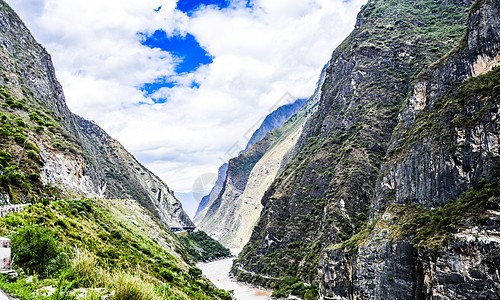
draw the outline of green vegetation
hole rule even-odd
[[[0,85],[0,101],[5,101],[0,108],[0,142],[2,149],[0,156],[0,191],[7,193],[13,203],[28,202],[39,202],[42,198],[55,197],[59,194],[52,188],[41,185],[39,174],[42,163],[40,156],[41,150],[35,142],[35,138],[39,141],[43,141],[57,149],[78,153],[78,141],[68,133],[51,116],[55,114],[49,111],[45,112],[31,104],[27,105],[25,100],[20,101],[23,103],[22,110],[16,103],[15,98],[7,88]]]
[[[56,274],[60,269],[64,267],[67,256],[63,252],[61,243],[56,239],[54,230],[50,228],[37,225],[29,225],[19,228],[11,234],[12,244],[13,261],[28,274],[39,274],[45,277],[51,274]]]
[[[500,93],[500,67],[496,67],[491,71],[486,74],[471,78],[464,82],[450,93],[438,100],[433,107],[426,107],[424,111],[418,115],[416,120],[406,129],[402,135],[404,137],[398,145],[388,153],[388,159],[397,159],[418,143],[425,139],[431,140],[435,149],[438,149],[445,145],[446,149],[454,153],[457,137],[457,128],[473,128],[482,122],[490,113],[494,113],[497,108],[497,98]],[[482,107],[479,111],[473,108],[477,107]],[[477,111],[473,115],[469,111]]]
[[[445,204],[445,206],[431,210],[420,208],[412,208],[417,211],[413,213],[408,220],[401,225],[402,233],[407,236],[413,237],[413,242],[416,247],[423,247],[431,249],[436,249],[449,241],[452,233],[456,233],[459,228],[465,228],[467,224],[480,225],[489,219],[486,211],[493,208],[500,203],[500,182],[495,182],[487,184],[483,179],[477,189],[472,188],[468,190],[456,201]]]
[[[319,288],[316,284],[310,285],[306,285],[297,277],[288,276],[283,279],[279,285],[277,290],[272,293],[272,296],[278,298],[287,298],[291,295],[299,297],[306,300],[314,300],[319,298]]]
[[[190,256],[196,261],[207,261],[227,257],[231,255],[230,250],[226,248],[221,244],[217,241],[209,236],[203,231],[199,231],[191,234],[183,233],[178,235],[178,237],[181,242]]]
[[[462,194],[460,198],[453,202],[446,203],[444,206],[430,210],[426,208],[414,205],[392,205],[387,209],[397,216],[391,221],[392,225],[384,225],[391,229],[395,238],[402,237],[410,239],[416,248],[421,248],[429,250],[437,250],[446,245],[452,237],[452,234],[457,233],[460,228],[465,228],[469,226],[482,225],[488,221],[490,217],[487,212],[488,209],[494,209],[500,202],[500,183],[496,181],[488,183],[483,179],[480,183],[477,189],[471,188]],[[333,249],[343,249],[348,252],[356,252],[360,244],[364,243],[370,236],[376,225],[377,221],[368,225],[359,233],[350,238],[348,241],[332,246]]]
[[[216,288],[203,277],[200,270],[186,263],[189,259],[185,251],[179,247],[175,236],[153,218],[135,202],[124,200],[62,200],[33,204],[21,212],[10,214],[5,218],[0,220],[0,235],[5,236],[9,235],[12,239],[13,266],[21,275],[17,281],[11,282],[5,277],[0,277],[0,287],[22,299],[71,299],[70,295],[80,291],[86,294],[86,299],[105,299],[114,291],[113,299],[231,299],[231,294]],[[42,287],[53,286],[58,290],[51,296],[43,296]]]

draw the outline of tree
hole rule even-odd
[[[52,229],[38,225],[28,225],[18,229],[18,230],[11,235],[12,247],[13,262],[24,269],[29,274],[39,274],[43,276],[52,275],[47,273],[56,271],[59,268],[54,268],[54,264],[61,264],[61,260],[62,248],[60,242],[55,238],[55,233]]]

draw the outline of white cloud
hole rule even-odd
[[[341,0],[268,0],[256,1],[253,9],[246,8],[243,1],[233,1],[233,7],[221,10],[211,6],[203,7],[190,17],[175,9],[176,1],[145,0],[7,0],[21,16],[38,40],[52,54],[58,77],[64,88],[68,104],[73,111],[98,123],[176,191],[189,192],[196,177],[207,172],[216,172],[221,163],[220,158],[227,159],[232,146],[237,143],[244,148],[246,141],[243,136],[259,119],[269,113],[272,106],[287,92],[297,97],[308,97],[313,91],[321,69],[330,57],[333,50],[353,28],[356,14],[365,0],[355,0],[348,2]],[[190,32],[214,58],[212,64],[199,68],[195,73],[180,76],[175,74],[175,58],[168,53],[141,45],[139,32],[151,33],[160,29],[170,34]],[[155,104],[140,91],[139,86],[165,76],[174,76],[180,84],[177,88],[162,88],[154,95],[169,98],[165,104]],[[200,84],[199,90],[186,87],[194,80]],[[162,5],[160,12],[153,11]]]

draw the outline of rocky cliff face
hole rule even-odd
[[[500,71],[499,66],[500,44],[499,32],[500,16],[500,5],[499,1],[479,0],[471,8],[466,35],[458,46],[417,78],[404,110],[400,113],[398,126],[393,134],[386,161],[383,167],[372,206],[371,228],[342,245],[337,245],[325,251],[320,262],[321,289],[324,299],[404,298],[475,299],[497,298],[500,294],[499,275],[499,211],[500,203],[498,182],[500,161],[499,152],[499,96]],[[417,212],[412,211],[410,204],[422,208]],[[495,182],[486,186],[485,182]],[[472,187],[467,193],[461,194]]]
[[[303,100],[298,100],[292,104],[281,107],[265,118],[263,124],[254,134],[250,140],[246,151],[237,157],[230,160],[227,169],[227,173],[221,186],[216,186],[209,196],[210,200],[204,210],[194,219],[197,225],[226,246],[232,248],[242,248],[247,242],[262,210],[261,200],[264,193],[276,177],[293,156],[295,152],[296,146],[305,124],[310,117],[316,110],[320,95],[320,88],[305,104]],[[324,80],[325,74],[324,71],[320,77],[319,88]]]
[[[327,73],[318,110],[306,127],[299,143],[300,151],[266,192],[262,201],[264,208],[250,240],[232,269],[239,279],[271,286],[287,275],[297,276],[308,282],[317,282],[317,267],[321,251],[328,245],[346,240],[364,228],[380,173],[394,130],[399,122],[398,115],[413,87],[411,83],[426,67],[442,57],[457,44],[465,31],[466,16],[470,1],[378,1],[368,1],[359,14],[355,31],[334,51]],[[260,278],[251,274],[260,274]]]
[[[34,39],[17,15],[5,2],[1,0],[0,5],[0,51],[1,119],[2,130],[1,139],[3,152],[2,169],[2,198],[9,202],[36,201],[39,196],[54,196],[61,192],[63,196],[76,197],[132,198],[136,200],[163,222],[171,226],[189,226],[193,224],[182,208],[180,203],[164,183],[144,167],[116,141],[95,124],[72,113],[66,105],[61,85],[57,81],[50,56]],[[16,168],[17,157],[22,157]]]

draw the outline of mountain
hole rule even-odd
[[[0,39],[1,43],[0,54],[1,129],[0,140],[2,144],[2,157],[0,203],[10,203],[31,202],[37,198],[62,196],[73,197],[129,198],[136,200],[162,222],[172,227],[194,226],[173,193],[163,181],[144,167],[114,139],[94,123],[72,113],[67,107],[62,88],[56,78],[50,56],[41,45],[37,43],[23,23],[10,7],[2,0],[0,15]],[[22,156],[18,168],[16,161]]]
[[[302,106],[303,106],[307,99],[297,99],[292,103],[286,104],[278,108],[265,117],[258,129],[253,133],[242,153],[247,152],[252,145],[260,141],[270,132],[281,127],[288,119],[297,113]],[[214,186],[209,195],[203,197],[195,214],[195,222],[204,219],[205,208],[208,204],[213,202],[218,196],[223,186],[226,176],[228,166],[226,162],[218,169],[218,177]],[[204,215],[197,218],[197,217],[200,212]]]
[[[229,255],[229,250],[202,232],[173,234],[171,227],[194,226],[173,193],[164,182],[144,167],[114,139],[94,123],[72,113],[66,105],[61,85],[57,81],[50,56],[35,40],[14,11],[2,0],[0,6],[0,204],[2,215],[0,219],[0,235],[11,238],[12,267],[20,276],[14,278],[0,277],[1,288],[17,299],[217,299],[232,300],[231,293],[215,287],[195,265],[195,261],[220,258]],[[28,203],[15,209],[2,205]]]
[[[498,1],[487,0],[469,1],[460,0],[446,1],[424,0],[405,1],[371,0],[360,10],[354,31],[333,53],[326,75],[318,110],[304,128],[296,154],[272,183],[262,198],[262,212],[249,240],[233,266],[232,272],[239,280],[277,289],[274,296],[283,298],[290,293],[304,298],[343,299],[400,299],[425,298],[464,299],[498,297],[499,241],[497,237],[499,200],[499,142],[498,95],[500,54],[498,40]]]
[[[198,221],[203,219],[206,213],[206,207],[214,201],[218,196],[222,188],[225,181],[227,172],[228,164],[224,163],[218,170],[217,179],[214,186],[208,195],[204,196],[201,200],[194,217],[194,222],[197,223]]]
[[[292,103],[286,104],[278,108],[265,117],[259,128],[253,133],[245,148],[244,152],[248,151],[251,146],[260,141],[270,132],[281,127],[284,123],[299,111],[308,99],[297,99]]]
[[[253,135],[248,144],[247,149],[237,157],[232,159],[219,170],[219,178],[210,195],[201,202],[205,207],[194,219],[197,226],[208,233],[224,245],[230,248],[242,248],[247,242],[262,210],[261,199],[265,191],[294,154],[297,142],[308,119],[316,111],[319,99],[319,87],[324,79],[323,73],[314,95],[306,101],[298,99],[292,104],[282,106],[266,117],[261,126]]]

